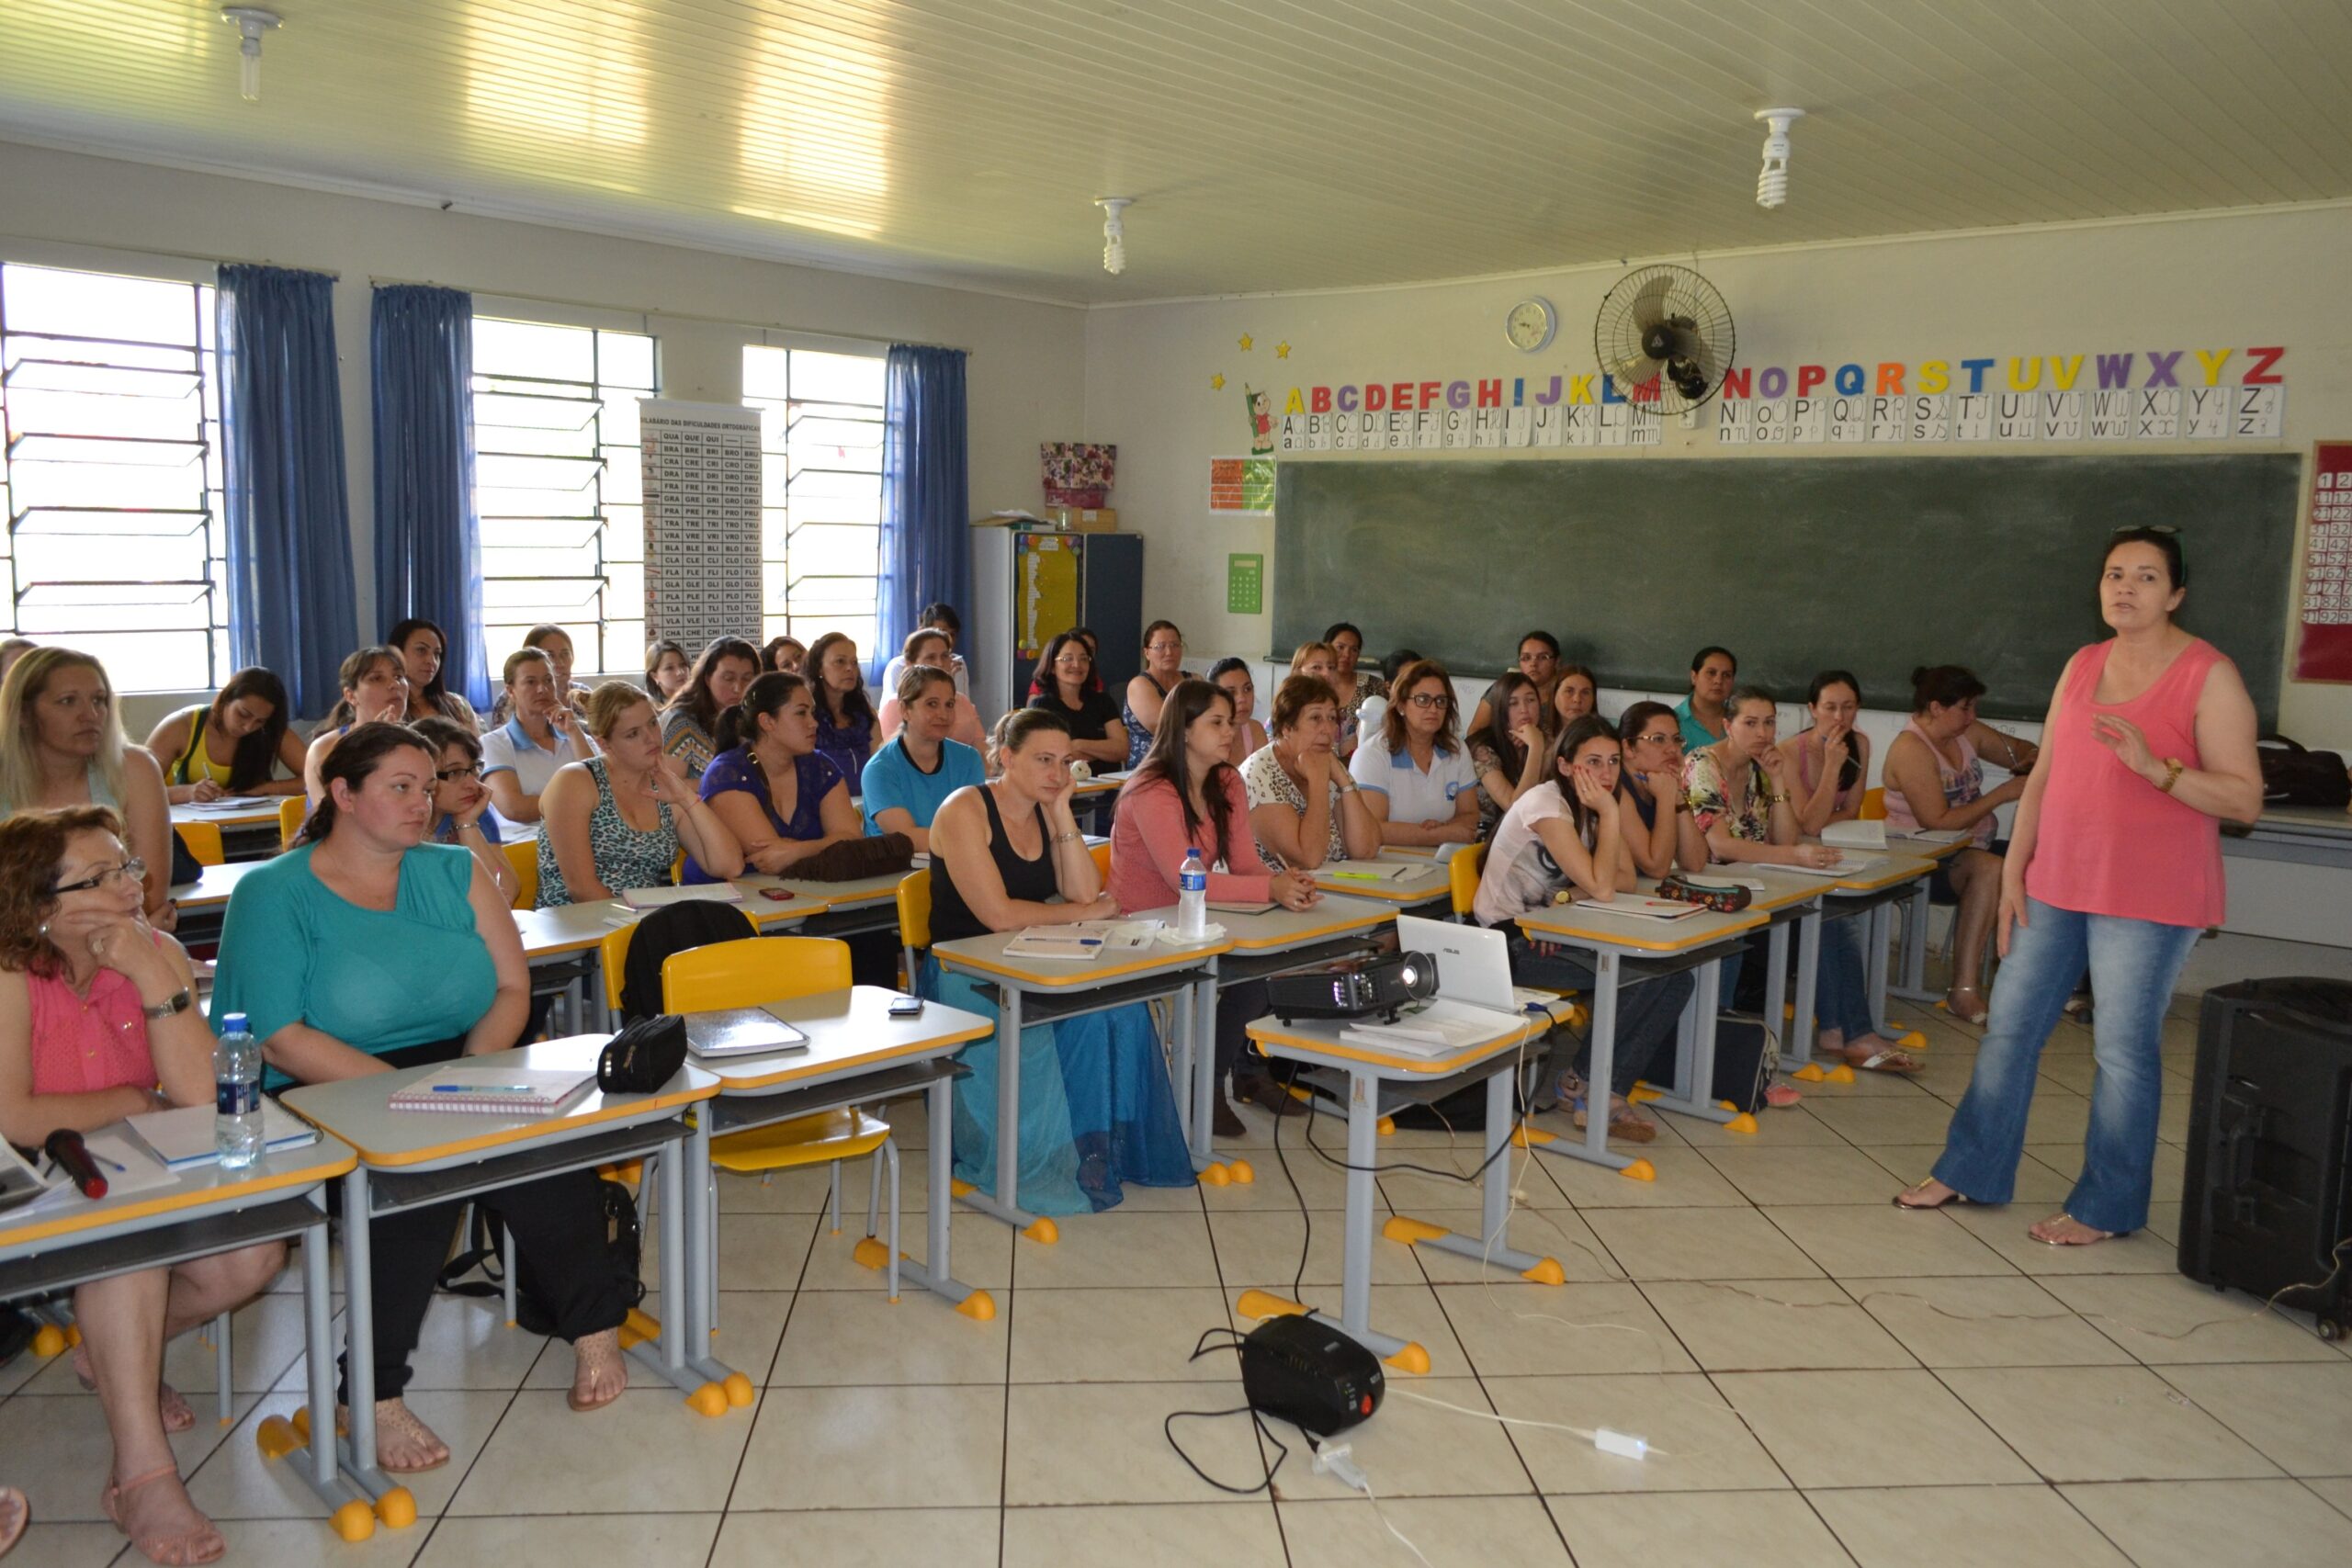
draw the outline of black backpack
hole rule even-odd
[[[438,1273],[437,1287],[453,1294],[488,1298],[503,1294],[504,1225],[490,1201],[474,1203],[469,1247],[447,1262]],[[641,1277],[642,1246],[641,1226],[634,1198],[626,1183],[605,1177],[596,1183],[606,1228],[606,1245],[613,1272],[627,1305],[636,1306],[647,1292]],[[536,1293],[525,1260],[517,1259],[522,1270],[516,1283],[516,1325],[527,1332],[546,1336],[556,1332],[555,1316]],[[477,1280],[464,1278],[478,1269],[482,1277]]]
[[[2352,803],[2352,775],[2347,775],[2345,759],[2337,752],[2312,750],[2279,734],[2261,736],[2258,754],[2266,805],[2340,809]]]
[[[644,915],[639,921],[628,947],[620,998],[624,1021],[632,1021],[662,1014],[662,967],[668,955],[693,948],[756,936],[758,928],[739,907],[715,898],[692,900],[662,906]]]

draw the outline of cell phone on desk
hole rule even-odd
[[[780,888],[765,887],[757,890],[762,897],[770,900],[781,902],[792,899],[795,896],[791,890]]]
[[[923,1012],[924,1001],[920,996],[901,995],[894,998],[888,1006],[888,1013],[890,1018],[911,1018],[920,1016]]]

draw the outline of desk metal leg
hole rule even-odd
[[[377,1397],[373,1362],[371,1213],[368,1168],[362,1164],[344,1178],[343,1196],[345,1294],[345,1379],[348,1394],[349,1422],[343,1465],[349,1480],[371,1497],[380,1498],[396,1484],[379,1469],[374,1407]],[[313,1426],[314,1442],[322,1428]]]
[[[1794,1050],[1794,1028],[1783,1032],[1784,1022],[1789,1017],[1792,1000],[1787,988],[1788,964],[1789,922],[1775,921],[1768,931],[1768,960],[1763,1012],[1764,1026],[1768,1033],[1781,1039],[1783,1066],[1793,1061],[1802,1064]],[[1805,1035],[1809,1058],[1810,1034]]]
[[[1193,1168],[1202,1181],[1213,1186],[1253,1182],[1254,1168],[1245,1159],[1220,1160],[1214,1151],[1213,1134],[1216,1097],[1218,1091],[1216,1057],[1216,1017],[1218,996],[1215,960],[1211,960],[1209,973],[1184,990],[1189,1001],[1184,1013],[1191,1032],[1187,1048],[1192,1076],[1186,1089],[1191,1104],[1187,1132]]]
[[[345,1540],[359,1540],[373,1535],[378,1515],[369,1495],[343,1474],[334,1433],[335,1412],[329,1229],[322,1196],[314,1193],[311,1201],[320,1206],[319,1219],[300,1235],[307,1360],[307,1405],[293,1424],[276,1416],[262,1423],[256,1433],[257,1443],[266,1458],[282,1458],[307,1444],[308,1451],[297,1473],[332,1511],[332,1524]],[[386,1522],[398,1527],[413,1522],[413,1509],[389,1506],[383,1510]],[[306,1420],[309,1440],[296,1427]]]
[[[661,1148],[655,1160],[663,1236],[657,1253],[665,1320],[655,1338],[633,1341],[624,1334],[629,1356],[686,1394],[688,1405],[710,1417],[752,1404],[754,1391],[748,1377],[734,1371],[710,1355],[709,1321],[701,1295],[707,1272],[698,1243],[716,1232],[704,1222],[701,1196],[688,1193],[705,1183],[686,1145],[696,1134],[683,1134]]]
[[[1891,994],[1902,999],[1929,1003],[1939,998],[1926,987],[1926,960],[1928,944],[1927,925],[1930,905],[1929,878],[1922,877],[1914,886],[1914,890],[1908,901],[1904,924],[1902,981],[1888,993],[1872,992],[1873,1014],[1883,1020],[1884,994]],[[1883,955],[1884,949],[1883,933],[1877,950]]]
[[[1893,1037],[1886,1026],[1884,1008],[1889,978],[1888,949],[1893,905],[1880,904],[1870,909],[1865,916],[1866,973],[1866,997],[1876,1031],[1883,1036]]]
[[[1053,1222],[1018,1208],[1017,1186],[1020,1159],[1020,1088],[1023,994],[1016,986],[1002,983],[996,1041],[998,1056],[996,1191],[992,1194],[971,1190],[960,1194],[960,1200],[969,1206],[1016,1227],[1044,1244],[1057,1240],[1057,1228]],[[933,1124],[933,1144],[943,1131],[952,1135],[952,1122]]]
[[[1784,1064],[1792,1059],[1802,1066],[1811,1062],[1816,1040],[1820,952],[1825,914],[1818,906],[1798,921],[1798,959],[1793,1019],[1789,1024],[1783,1054]]]
[[[1617,953],[1603,948],[1594,953],[1595,981],[1591,1011],[1589,1071],[1588,1075],[1588,1128],[1580,1137],[1530,1134],[1529,1141],[1546,1154],[1584,1160],[1621,1171],[1634,1170],[1642,1180],[1655,1178],[1651,1164],[1615,1152],[1606,1145],[1610,1086],[1612,1080],[1614,1043],[1621,957]]]
[[[1507,1230],[1512,1174],[1510,1157],[1504,1151],[1515,1122],[1512,1091],[1518,1075],[1514,1069],[1493,1072],[1487,1080],[1487,1125],[1483,1152],[1487,1162],[1481,1179],[1482,1201],[1480,1233],[1476,1237],[1461,1236],[1429,1223],[1397,1215],[1384,1224],[1382,1235],[1390,1240],[1447,1251],[1487,1265],[1510,1268],[1532,1282],[1556,1285],[1564,1282],[1565,1273],[1557,1260],[1515,1249],[1508,1246]]]
[[[1752,1117],[1724,1107],[1711,1099],[1714,1075],[1716,1020],[1720,1002],[1721,959],[1699,967],[1693,995],[1686,1006],[1684,1031],[1688,1038],[1676,1095],[1661,1095],[1649,1101],[1655,1108],[1748,1132],[1756,1130]],[[1775,969],[1785,964],[1785,925],[1772,928]],[[1597,1105],[1604,1084],[1597,1076],[1589,1098]]]
[[[933,1082],[927,1091],[930,1131],[928,1167],[931,1197],[926,1213],[926,1253],[922,1262],[900,1258],[899,1273],[915,1286],[943,1296],[965,1315],[982,1322],[993,1320],[997,1308],[990,1293],[956,1280],[952,1273],[950,1210],[946,1199],[952,1179],[953,1085],[944,1077]]]

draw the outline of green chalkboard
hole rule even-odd
[[[1466,675],[1508,668],[1524,629],[1544,627],[1607,685],[1683,692],[1693,650],[1718,642],[1738,654],[1742,675],[1796,701],[1815,671],[1842,666],[1860,677],[1868,706],[1907,706],[1910,671],[1917,664],[1965,663],[1986,682],[1985,714],[2039,717],[2068,654],[2104,635],[2092,592],[2101,545],[2117,526],[2169,524],[2181,529],[2191,586],[2181,619],[2236,660],[2267,726],[2276,718],[2301,465],[2295,455],[2256,455],[1282,463],[1278,470],[1274,592],[1276,658],[1342,618],[1363,626],[1370,652],[1409,646]]]

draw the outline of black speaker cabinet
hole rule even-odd
[[[2272,978],[2243,982],[2207,992],[2200,1013],[2177,1266],[2188,1278],[2246,1292],[2315,1314],[2321,1337],[2335,1340],[2352,1329],[2352,983],[2315,978]]]

